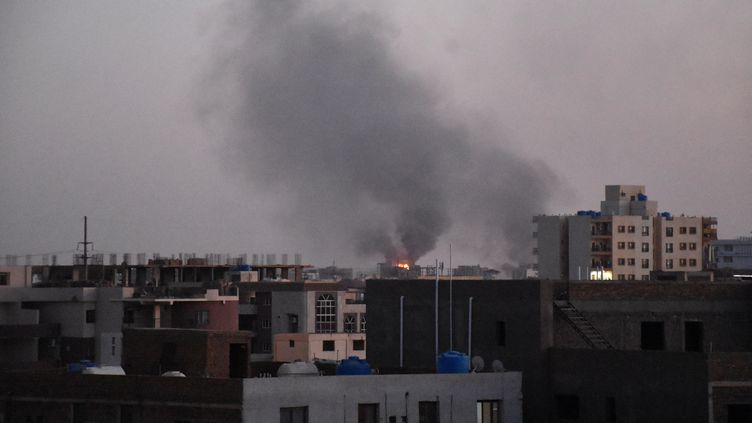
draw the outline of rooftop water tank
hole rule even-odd
[[[346,359],[342,360],[336,368],[336,375],[371,375],[371,369],[369,363],[365,360],[360,359],[356,356],[351,356]]]
[[[242,264],[235,266],[230,270],[233,272],[246,272],[251,271],[251,266],[247,264]]]
[[[277,377],[287,377],[310,376],[318,376],[319,372],[318,368],[312,363],[300,361],[294,361],[296,362],[282,364],[279,368],[277,372]]]
[[[455,351],[449,351],[439,355],[437,358],[437,372],[445,374],[448,373],[468,373],[470,368],[468,355]]]
[[[647,195],[640,193],[639,192],[638,197],[637,195],[638,201],[647,201],[648,199]]]
[[[67,365],[67,372],[71,374],[80,374],[83,370],[87,368],[96,367],[96,364],[89,360],[80,360],[79,362],[69,363]]]

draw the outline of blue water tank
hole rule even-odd
[[[577,212],[577,216],[585,216],[589,214],[588,211],[582,210],[578,211]]]
[[[336,375],[371,375],[371,369],[369,363],[365,360],[360,359],[356,356],[351,356],[346,359],[342,360],[336,368]]]
[[[665,218],[669,218],[671,217],[671,213],[669,212],[663,211],[665,212],[661,212],[660,215]]]
[[[247,264],[242,264],[236,266],[231,269],[232,272],[246,272],[251,271],[251,266]]]
[[[468,373],[470,368],[469,365],[469,356],[463,353],[455,351],[448,351],[441,354],[437,357],[437,373]]]
[[[639,192],[638,197],[637,195],[638,201],[647,201],[648,199],[647,195],[640,193]]]
[[[95,363],[89,360],[80,360],[79,362],[69,363],[67,365],[67,372],[71,374],[79,374],[86,368],[96,367]]]

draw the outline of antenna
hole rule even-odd
[[[452,351],[453,349],[453,294],[452,261],[452,253],[451,242],[449,245],[449,350]]]
[[[77,244],[79,245],[83,245],[84,252],[81,256],[84,264],[84,280],[88,282],[88,262],[89,258],[88,251],[88,246],[93,243],[88,241],[88,217],[84,215],[84,241]]]
[[[475,356],[471,358],[472,372],[475,373],[483,370],[485,366],[485,362],[481,356]]]

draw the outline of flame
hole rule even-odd
[[[402,262],[401,263],[397,263],[396,266],[397,267],[407,270],[410,270],[410,266],[408,263]]]

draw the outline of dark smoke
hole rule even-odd
[[[500,141],[489,135],[478,137],[469,128],[447,122],[437,110],[438,94],[394,60],[389,53],[384,23],[375,16],[334,10],[313,9],[309,2],[276,0],[233,5],[227,31],[223,33],[222,44],[236,47],[223,50],[212,75],[230,84],[225,98],[240,99],[235,103],[215,96],[210,108],[213,115],[230,114],[229,133],[235,165],[241,166],[256,187],[266,187],[265,194],[275,201],[286,201],[289,221],[303,223],[310,234],[335,233],[340,241],[363,255],[415,261],[436,247],[438,238],[454,225],[466,248],[485,253],[483,257],[521,259],[530,251],[530,216],[541,211],[553,178],[546,165],[529,163],[497,146]]]

